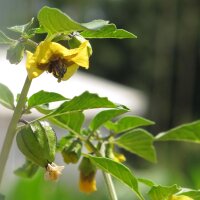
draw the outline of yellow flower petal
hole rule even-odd
[[[67,71],[62,79],[63,80],[67,80],[68,79],[78,70],[79,66],[76,64],[74,64],[72,65],[68,67],[67,66]]]
[[[32,79],[37,77],[43,73],[45,71],[40,69],[39,69],[36,62],[35,61],[34,57],[33,59],[33,54],[31,52],[27,51],[27,54],[26,67],[29,79],[32,80]]]

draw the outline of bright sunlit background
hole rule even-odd
[[[165,0],[161,1],[153,0],[81,0],[46,0],[42,1],[36,0],[0,0],[0,29],[11,34],[6,28],[18,24],[25,24],[35,15],[42,6],[46,5],[59,8],[79,22],[87,22],[97,18],[111,21],[116,24],[118,28],[123,28],[137,35],[139,39],[129,40],[91,40],[94,53],[91,59],[90,69],[86,72],[82,71],[65,83],[57,84],[56,80],[51,78],[46,74],[34,81],[30,94],[39,90],[57,91],[68,97],[76,96],[85,90],[98,93],[102,96],[108,96],[111,100],[128,106],[134,114],[138,114],[155,121],[156,125],[147,130],[155,134],[183,123],[200,119],[200,83],[199,79],[200,69],[200,0],[175,0],[171,1]],[[200,145],[173,142],[156,144],[158,155],[158,164],[152,164],[124,152],[128,158],[127,164],[133,168],[139,176],[151,178],[161,184],[171,184],[175,183],[187,187],[193,187],[197,189],[200,187]],[[35,199],[40,200],[47,199],[51,200],[82,199],[107,199],[101,179],[101,174],[99,174],[98,193],[91,196],[80,194],[76,186],[78,178],[77,172],[72,166],[59,183],[55,185],[48,184],[38,175],[33,182],[17,178],[10,173],[23,162],[22,157],[14,147],[9,161],[11,170],[7,169],[7,174],[4,178],[4,184],[9,183],[9,200],[30,200]],[[10,65],[5,59],[5,47],[0,52],[0,82],[7,85],[16,94],[20,92],[26,73],[23,65],[15,66]],[[1,145],[11,113],[0,107],[1,141]],[[131,199],[134,195],[117,182],[117,190],[120,199]],[[32,196],[28,194],[34,194],[39,196]],[[94,113],[89,113],[89,118]],[[9,176],[12,181],[9,182]]]

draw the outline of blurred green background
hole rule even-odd
[[[150,0],[66,0],[46,0],[42,1],[36,0],[1,0],[0,5],[0,26],[3,31],[6,31],[6,27],[26,23],[31,17],[36,15],[37,11],[44,5],[60,8],[63,11],[79,22],[87,22],[97,18],[108,20],[116,24],[118,28],[123,28],[137,35],[139,39],[131,40],[92,40],[94,54],[91,59],[91,67],[88,72],[143,91],[148,96],[149,106],[145,116],[146,117],[156,122],[156,125],[149,130],[154,134],[168,129],[183,123],[193,121],[200,118],[200,82],[199,78],[200,70],[200,0]],[[148,163],[134,156],[127,155],[130,164],[136,170],[138,174],[144,177],[152,178],[159,183],[168,184],[177,183],[182,186],[200,188],[200,158],[199,153],[200,149],[200,145],[171,142],[172,143],[162,143],[156,144],[158,155],[158,163],[155,165]],[[10,200],[18,199],[23,200],[42,199],[39,192],[37,197],[28,195],[31,190],[36,196],[36,190],[43,190],[48,191],[45,198],[50,200],[57,199],[84,199],[84,195],[77,193],[76,189],[67,188],[61,184],[58,183],[55,190],[49,189],[53,186],[44,185],[38,176],[34,182],[19,180],[18,184],[11,187]],[[100,191],[89,198],[93,199],[106,199],[105,193]]]

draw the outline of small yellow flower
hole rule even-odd
[[[64,166],[58,166],[54,163],[50,163],[52,164],[48,164],[48,166],[46,168],[46,173],[45,171],[44,177],[45,179],[50,181],[54,181],[58,180],[59,176],[60,176],[62,171],[64,168]]]
[[[89,67],[89,60],[88,47],[89,43],[87,40],[81,44],[78,48],[70,49],[68,49],[61,45],[55,42],[44,41],[40,43],[37,47],[35,52],[33,53],[27,51],[27,56],[26,67],[28,74],[29,79],[31,80],[34,78],[38,77],[40,75],[45,71],[46,71],[53,74],[53,76],[57,78],[59,83],[62,80],[66,80],[70,78],[77,70],[80,66],[86,69],[90,68]]]
[[[90,193],[94,192],[98,189],[96,187],[96,183],[95,176],[96,172],[94,172],[94,171],[86,175],[87,174],[83,174],[85,173],[81,171],[80,174],[79,187],[81,192]]]

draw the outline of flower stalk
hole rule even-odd
[[[17,125],[21,117],[23,110],[23,108],[26,102],[26,98],[31,84],[31,80],[27,77],[25,81],[24,85],[22,89],[21,96],[20,94],[19,100],[15,109],[11,120],[6,133],[2,149],[0,153],[0,185],[1,185],[5,168],[8,158],[11,148],[16,131]]]

